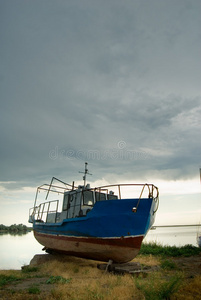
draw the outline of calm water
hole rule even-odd
[[[194,245],[192,246],[197,246],[197,238],[198,226],[183,226],[181,227],[158,227],[154,230],[150,230],[144,240],[144,241],[149,242],[155,242],[159,244],[173,246],[183,246],[189,244]]]
[[[33,236],[33,231],[25,235],[19,236],[13,236],[9,234],[4,235],[0,235],[0,269],[20,269],[24,265],[28,264],[35,254],[40,254],[45,252],[41,250],[43,247],[35,240]],[[191,244],[197,246],[196,238],[198,229],[197,226],[184,226],[182,227],[158,227],[154,230],[150,230],[146,237],[144,241],[151,242],[151,241],[159,243],[163,245],[167,245],[174,246],[172,245],[181,246],[188,244]]]
[[[33,235],[33,232],[30,232],[24,235],[18,235],[14,236],[9,234],[1,235],[0,236],[0,269],[21,269],[21,266],[29,264],[30,261],[36,253],[37,254],[44,253],[44,251],[42,251],[43,246],[38,243],[35,239]]]

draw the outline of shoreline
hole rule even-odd
[[[158,228],[161,227],[159,228],[164,227],[197,227],[201,226],[200,224],[194,224],[196,225],[192,224],[187,224],[189,225],[153,225],[154,228]]]

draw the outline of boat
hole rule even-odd
[[[141,184],[131,183],[116,184],[91,188],[89,184],[86,184],[86,175],[89,174],[87,167],[87,163],[85,163],[84,177],[84,185],[75,186],[74,182],[70,185],[54,177],[49,184],[43,184],[37,188],[34,206],[29,211],[29,222],[33,224],[33,230],[35,238],[44,248],[47,253],[59,253],[106,262],[111,261],[115,263],[125,263],[131,261],[139,252],[142,242],[148,231],[153,225],[158,207],[159,201],[159,195],[158,188],[152,184]]]
[[[197,237],[197,241],[198,247],[201,247],[201,234],[198,234]]]
[[[201,224],[199,223],[197,231],[197,243],[198,247],[201,247]]]

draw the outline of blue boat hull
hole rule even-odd
[[[138,199],[127,199],[103,201],[96,202],[92,210],[84,217],[65,219],[60,223],[44,223],[34,222],[33,226],[35,238],[48,250],[64,253],[71,255],[103,261],[113,260],[114,262],[123,263],[130,261],[137,255],[140,249],[142,241],[147,232],[154,222],[155,214],[154,214],[156,203],[152,198],[147,198],[145,199],[141,199],[137,212],[133,212],[133,207],[136,207]]]

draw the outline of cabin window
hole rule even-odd
[[[83,194],[83,205],[93,206],[94,201],[93,200],[93,192],[91,191],[84,191]]]
[[[96,201],[102,201],[106,200],[106,194],[104,193],[95,192],[95,195]]]
[[[63,211],[66,211],[68,208],[68,203],[69,195],[68,194],[64,196],[63,207]]]
[[[107,194],[107,199],[110,200],[114,200],[118,199],[118,196],[113,194]]]
[[[73,218],[77,217],[79,213],[80,207],[79,203],[76,202],[78,202],[77,195],[76,193],[72,194],[71,195],[70,200],[70,204],[72,209],[71,210],[72,215],[70,216]]]
[[[80,208],[80,199],[79,194],[75,193],[70,193],[72,194],[68,194],[68,198],[67,211],[67,218],[74,218],[79,216]]]

